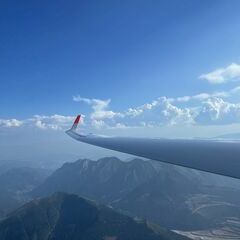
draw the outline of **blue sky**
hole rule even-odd
[[[56,1],[6,1],[1,3],[0,11],[0,77],[1,81],[0,94],[0,132],[4,132],[36,128],[42,130],[64,130],[70,125],[75,115],[82,112],[85,116],[83,128],[105,132],[115,129],[132,131],[135,136],[139,130],[143,134],[150,135],[158,128],[163,135],[199,136],[203,131],[207,137],[210,128],[211,135],[239,131],[240,111],[239,83],[240,77],[240,2],[236,0],[226,1],[195,1],[191,0],[153,1],[142,0],[122,1]]]

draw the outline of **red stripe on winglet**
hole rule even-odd
[[[80,119],[81,115],[78,115],[75,120],[74,123],[74,124],[78,124]]]

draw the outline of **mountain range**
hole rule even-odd
[[[56,193],[49,197],[41,199],[34,200],[26,204],[12,213],[4,220],[0,222],[0,240],[7,240],[79,240],[147,240],[183,240],[187,238],[144,221],[136,221],[129,217],[116,212],[107,207],[99,205],[91,201],[79,197],[75,195],[71,195],[63,193]]]
[[[218,233],[229,239],[240,235],[240,206],[239,202],[240,194],[240,181],[238,180],[201,172],[158,162],[139,159],[134,159],[127,161],[122,161],[115,157],[109,157],[94,161],[87,159],[81,159],[74,162],[69,162],[64,164],[59,168],[55,170],[38,167],[26,167],[24,163],[13,164],[5,162],[0,173],[0,217],[5,218],[13,210],[28,202],[32,199],[35,199],[52,196],[55,192],[65,192],[71,194],[75,194],[86,199],[89,199],[111,208],[122,214],[127,215],[133,218],[145,219],[162,227],[174,230],[182,234],[189,236],[196,234],[199,238],[199,230],[204,233],[200,236],[205,236],[207,230],[210,235]]]
[[[223,225],[226,221],[233,218],[240,219],[240,204],[238,200],[240,196],[239,186],[235,180],[227,180],[236,187],[229,187],[227,183],[220,184],[221,177],[217,177],[207,174],[201,174],[195,171],[186,171],[186,169],[172,166],[167,164],[162,164],[152,161],[145,161],[140,159],[124,162],[116,158],[112,157],[93,161],[86,159],[82,159],[72,163],[65,163],[62,167],[58,169],[30,193],[32,197],[41,197],[48,196],[55,192],[59,191],[76,194],[99,202],[124,212],[130,216],[144,218],[170,229],[180,229],[185,231],[219,227]]]

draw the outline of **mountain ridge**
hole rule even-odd
[[[57,191],[63,191],[69,193],[73,193],[86,198],[91,199],[119,210],[130,216],[144,218],[170,229],[190,230],[197,229],[204,229],[208,227],[214,227],[220,222],[229,217],[238,217],[238,213],[240,208],[239,204],[235,201],[240,195],[239,189],[226,188],[221,185],[219,179],[224,179],[217,177],[175,166],[140,159],[136,159],[132,161],[124,162],[116,158],[107,157],[109,158],[103,158],[98,161],[94,161],[87,159],[79,160],[73,163],[66,163],[49,177],[38,187],[31,193],[33,197],[42,197],[47,196]],[[228,215],[229,205],[234,206],[235,211],[231,210]],[[218,216],[216,212],[221,212],[223,217]],[[214,221],[217,216],[219,221]],[[180,220],[185,218],[185,221]],[[220,184],[219,187],[216,183]]]
[[[137,222],[131,218],[118,213],[107,207],[95,203],[72,194],[60,193],[58,192],[47,198],[33,200],[13,212],[4,220],[0,222],[0,240],[14,240],[12,239],[24,240],[32,239],[39,240],[92,240],[103,239],[107,240],[111,239],[118,240],[142,240],[146,239],[151,240],[183,240],[188,238],[186,238],[177,234],[161,228],[148,225],[146,222]]]

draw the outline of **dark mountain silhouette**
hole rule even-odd
[[[25,205],[14,212],[7,218],[0,223],[0,239],[3,240],[34,240],[97,240],[101,239],[106,240],[166,240],[174,239],[178,240],[186,238],[154,225],[151,225],[146,222],[138,222],[128,217],[116,212],[111,209],[94,203],[74,195],[70,195],[62,193],[56,193],[50,197],[38,200],[35,200]]]

